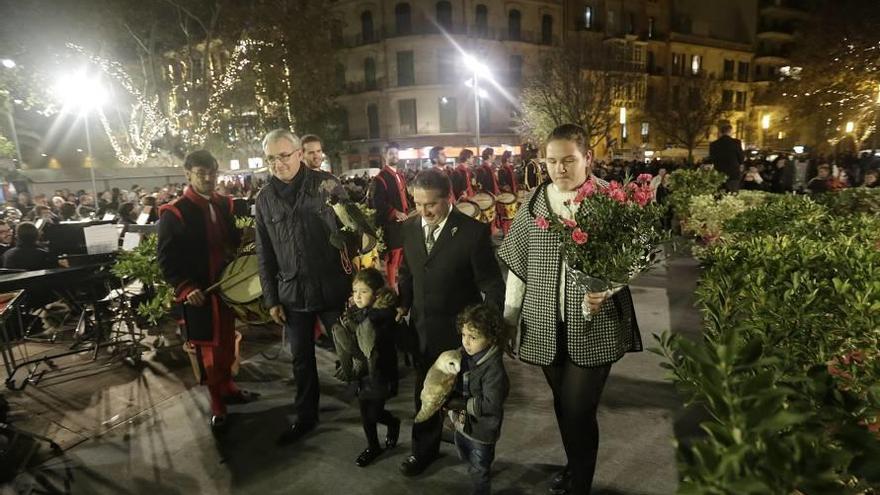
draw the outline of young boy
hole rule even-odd
[[[503,353],[499,345],[506,333],[504,322],[500,313],[494,308],[484,304],[467,307],[458,317],[457,324],[462,341],[461,372],[455,386],[456,392],[448,404],[450,417],[456,428],[454,439],[460,458],[470,463],[469,472],[473,479],[473,494],[488,494],[490,490],[490,472],[495,453],[495,443],[499,437],[503,416],[503,403],[509,393],[509,382],[502,359]]]

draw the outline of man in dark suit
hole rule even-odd
[[[420,216],[409,220],[403,225],[403,244],[404,256],[400,274],[401,307],[398,311],[399,317],[410,313],[410,323],[416,334],[416,412],[420,407],[419,397],[427,371],[442,352],[460,347],[461,343],[455,324],[457,315],[468,306],[484,301],[501,309],[504,296],[504,283],[491,247],[489,226],[470,218],[454,209],[449,201],[449,181],[443,173],[435,168],[420,172],[414,182],[414,204]],[[401,466],[402,473],[410,477],[421,473],[438,456],[442,426],[442,419],[439,412],[426,422],[413,425],[413,453]]]
[[[740,188],[742,176],[742,171],[741,166],[745,158],[741,141],[731,137],[732,127],[730,124],[724,124],[720,126],[721,137],[710,144],[710,157],[715,169],[727,175],[728,179],[725,185],[725,189],[729,192],[737,192]]]
[[[370,192],[370,205],[375,211],[375,224],[383,229],[385,243],[387,248],[386,261],[387,284],[394,289],[397,285],[397,275],[402,258],[401,239],[401,225],[408,217],[410,210],[406,188],[406,179],[403,173],[396,168],[399,162],[399,144],[390,141],[385,148],[384,160],[385,164],[380,172],[372,181]]]

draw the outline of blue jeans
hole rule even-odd
[[[495,456],[495,444],[485,444],[474,441],[468,438],[457,430],[454,434],[454,441],[460,458],[468,463],[469,467],[468,471],[472,479],[473,487],[472,493],[476,495],[485,495],[490,493],[491,479],[491,465]]]

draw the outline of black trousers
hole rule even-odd
[[[571,494],[589,494],[595,470],[599,443],[599,433],[597,417],[597,409],[604,386],[612,365],[592,368],[581,368],[566,358],[560,363],[542,367],[546,379],[553,392],[555,412],[568,462],[567,467],[571,473]]]
[[[421,459],[430,459],[438,455],[441,440],[443,421],[440,411],[422,423],[414,423],[412,429],[412,454]],[[427,373],[439,355],[416,355],[415,362],[415,412],[419,411],[421,407],[420,396]]]
[[[286,321],[284,328],[289,344],[292,357],[293,374],[296,387],[294,409],[297,416],[297,422],[306,423],[313,423],[318,421],[318,412],[320,391],[315,354],[314,335],[314,329],[316,318],[320,318],[323,325],[329,329],[337,321],[341,314],[341,310],[333,310],[317,312],[305,312],[293,311],[285,308]]]
[[[377,424],[385,425],[386,427],[395,422],[395,418],[390,412],[385,409],[385,399],[366,399],[362,398],[359,400],[361,419],[363,428],[368,444],[370,448],[377,449],[381,447],[378,439]]]

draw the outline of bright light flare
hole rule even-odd
[[[108,94],[98,77],[90,77],[83,71],[66,75],[61,77],[55,85],[53,89],[56,97],[66,109],[71,109],[83,113],[102,107],[107,102]]]

